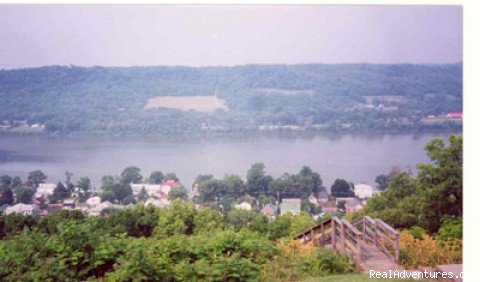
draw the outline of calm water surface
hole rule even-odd
[[[434,137],[448,138],[448,134],[394,134],[340,135],[326,135],[311,137],[259,137],[171,140],[149,138],[117,137],[84,137],[0,136],[0,174],[16,175],[25,178],[29,171],[40,169],[48,175],[48,182],[63,180],[65,170],[73,172],[75,181],[82,176],[88,176],[97,186],[102,176],[108,174],[119,174],[123,168],[132,165],[139,167],[144,176],[148,176],[152,171],[175,172],[186,187],[190,187],[198,174],[212,174],[219,178],[228,173],[240,174],[244,179],[249,166],[256,162],[265,162],[267,173],[277,177],[285,172],[297,173],[303,165],[307,165],[320,174],[325,185],[329,188],[336,178],[342,178],[356,183],[363,182],[374,184],[374,180],[377,175],[388,172],[392,166],[399,166],[405,169],[409,167],[414,168],[416,163],[429,162],[423,147],[427,141]]]

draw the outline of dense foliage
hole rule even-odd
[[[364,212],[374,217],[379,217],[396,228],[409,228],[415,226],[421,227],[432,233],[450,234],[461,238],[461,230],[463,210],[463,137],[456,135],[450,135],[448,147],[441,138],[434,138],[426,144],[425,149],[431,160],[430,164],[418,164],[418,175],[414,177],[407,173],[399,173],[388,184],[388,188],[382,193],[368,200]]]
[[[199,195],[195,200],[201,203],[218,203],[220,208],[224,211],[230,210],[233,204],[243,201],[250,202],[254,208],[260,209],[266,204],[280,202],[284,198],[298,198],[302,200],[301,210],[309,212],[312,208],[308,201],[309,196],[314,192],[317,192],[322,186],[322,180],[320,175],[307,166],[303,166],[297,174],[290,174],[286,173],[280,177],[275,179],[266,173],[264,163],[254,163],[247,172],[245,183],[240,176],[231,174],[226,176],[222,179],[217,179],[210,175],[199,175],[195,181],[198,186]]]
[[[43,218],[13,214],[0,217],[0,233],[3,237],[0,243],[0,281],[44,280],[49,281],[81,281],[100,278],[110,281],[188,281],[196,280],[225,281],[289,280],[307,277],[353,272],[355,267],[351,260],[330,250],[314,248],[307,253],[295,253],[271,239],[282,237],[288,239],[290,235],[311,226],[313,222],[308,215],[293,218],[290,214],[278,218],[283,234],[278,233],[277,221],[269,223],[263,215],[252,211],[233,211],[225,215],[210,209],[196,210],[192,204],[177,200],[167,209],[159,209],[152,206],[140,206],[112,212],[107,216],[87,217],[78,211],[60,211]],[[282,273],[277,269],[282,266]],[[282,276],[287,271],[288,277]]]
[[[353,64],[326,65],[322,64],[288,65],[254,65],[230,67],[141,67],[121,68],[58,66],[13,70],[0,70],[0,122],[6,120],[13,125],[13,121],[26,120],[28,124],[40,123],[45,125],[46,132],[53,133],[78,132],[152,134],[177,133],[188,133],[205,131],[238,133],[255,130],[261,125],[298,125],[309,131],[325,130],[330,131],[380,131],[423,130],[431,128],[459,128],[458,124],[452,123],[425,125],[418,120],[427,115],[462,111],[462,63],[447,65],[387,65]],[[196,96],[215,95],[225,100],[229,111],[219,110],[212,114],[170,109],[144,110],[148,99],[159,96]],[[390,96],[402,98],[396,102],[378,98],[369,99],[373,108],[366,108],[367,96]]]
[[[461,264],[463,260],[462,250],[463,244],[463,240],[459,238],[436,239],[427,234],[424,234],[417,238],[408,232],[405,231],[400,234],[400,258],[402,265],[407,267],[428,266],[432,266],[448,264]]]

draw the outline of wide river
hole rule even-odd
[[[417,163],[429,162],[423,148],[427,141],[434,137],[448,138],[448,133],[436,133],[434,134],[401,134],[325,135],[310,137],[256,137],[201,139],[167,140],[156,138],[132,137],[64,137],[25,136],[0,135],[0,174],[18,175],[24,179],[29,171],[40,169],[48,175],[48,182],[63,180],[65,170],[73,172],[75,181],[82,176],[88,176],[98,186],[102,176],[108,174],[119,175],[123,168],[133,165],[139,167],[146,178],[152,171],[175,172],[186,187],[190,187],[198,174],[212,174],[219,178],[228,173],[238,174],[244,178],[249,167],[256,162],[264,162],[267,172],[276,178],[285,172],[297,173],[303,165],[307,165],[320,174],[326,187],[330,187],[336,178],[342,178],[355,183],[364,182],[373,185],[376,176],[390,171],[393,166],[399,166],[403,169],[414,168]]]

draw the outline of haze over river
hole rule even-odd
[[[393,166],[399,166],[403,169],[414,168],[417,163],[429,162],[423,148],[427,141],[434,137],[448,138],[448,133],[430,133],[428,134],[405,134],[319,135],[312,137],[288,137],[194,138],[180,140],[168,140],[157,138],[135,137],[57,137],[0,135],[0,174],[18,175],[24,180],[29,171],[40,169],[48,175],[47,182],[64,181],[66,170],[74,173],[73,181],[77,181],[79,177],[88,176],[99,189],[101,177],[108,174],[119,175],[124,168],[131,165],[139,167],[144,177],[148,177],[152,171],[175,172],[185,186],[189,189],[198,174],[214,174],[217,178],[230,173],[239,174],[244,180],[249,167],[256,162],[264,162],[267,172],[276,178],[285,172],[297,173],[303,165],[307,165],[320,174],[325,186],[330,187],[336,178],[342,178],[355,183],[364,182],[374,185],[375,176],[384,173],[388,173]]]

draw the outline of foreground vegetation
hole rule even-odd
[[[258,131],[260,125],[279,126],[278,131],[300,130],[313,131],[351,131],[355,132],[378,131],[459,130],[461,125],[454,123],[436,123],[427,126],[419,120],[428,115],[438,115],[462,111],[462,64],[442,65],[391,65],[347,64],[341,65],[308,64],[304,65],[258,65],[227,67],[143,67],[119,68],[59,66],[14,70],[0,70],[0,127],[4,121],[15,127],[9,130],[15,132],[42,132],[42,127],[31,128],[17,124],[13,121],[25,121],[29,124],[45,125],[44,131],[50,134],[76,132],[118,134],[179,134],[204,132],[241,133]],[[225,100],[228,111],[221,109],[213,113],[205,113],[172,109],[157,109],[145,110],[148,100],[155,97],[170,96],[214,96]]]
[[[264,217],[253,222],[232,222],[217,211],[207,210],[196,211],[192,204],[176,200],[167,210],[141,206],[116,212],[104,217],[86,217],[79,211],[61,211],[41,219],[28,216],[13,214],[2,217],[3,233],[4,238],[0,242],[0,279],[5,281],[30,281],[34,280],[73,281],[104,278],[109,281],[182,281],[200,280],[215,281],[231,281],[260,280],[267,281],[294,280],[314,276],[319,276],[355,272],[354,263],[346,257],[329,250],[314,248],[304,251],[297,251],[303,248],[293,243],[284,245],[269,239],[270,229],[278,229],[275,225],[283,222],[282,228],[292,231],[295,225],[286,225],[284,220],[268,223]]]

